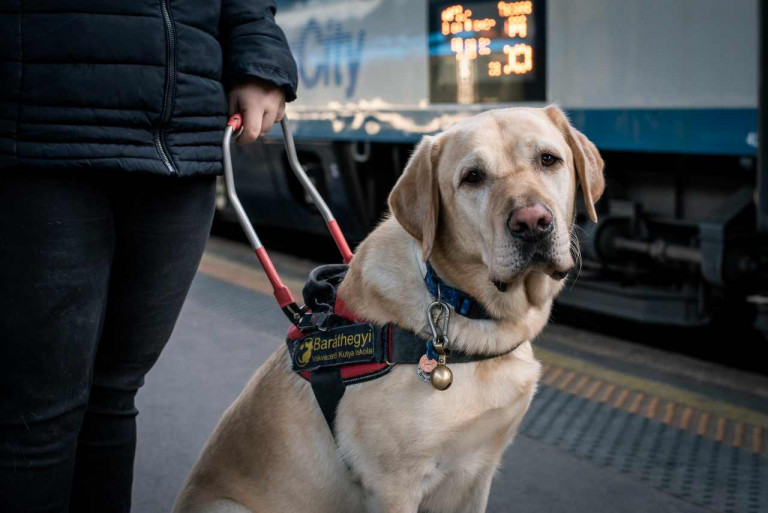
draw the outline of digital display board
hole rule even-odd
[[[457,103],[461,104],[542,101],[546,100],[545,0],[526,0],[510,2],[473,1],[461,2],[432,1],[429,5],[429,40],[430,102],[435,103]]]

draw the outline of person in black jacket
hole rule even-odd
[[[251,143],[283,116],[284,103],[296,97],[297,69],[283,33],[274,22],[274,0],[10,0],[0,10],[0,418],[0,509],[4,512],[129,512],[136,433],[134,396],[170,336],[201,257],[213,217],[216,175],[221,169],[221,140],[228,113],[243,111],[245,132],[238,142]]]

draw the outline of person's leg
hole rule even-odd
[[[91,176],[62,170],[55,172],[35,172],[29,169],[3,172],[0,193],[0,510],[8,513],[67,512],[78,436],[88,399],[92,367],[105,309],[114,238],[111,205],[103,190]]]
[[[120,197],[116,207],[116,246],[104,328],[98,350],[90,399],[79,441],[71,507],[72,512],[105,512],[119,513],[129,511],[136,433],[134,397],[170,336],[202,256],[213,218],[215,193],[215,177],[185,178],[181,179],[149,176],[126,176],[117,190]]]

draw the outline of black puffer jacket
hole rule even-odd
[[[227,113],[226,88],[247,76],[259,77],[283,88],[289,101],[295,98],[297,71],[284,35],[274,22],[275,0],[0,0],[0,169],[9,167],[118,169],[172,175],[210,174],[220,172],[220,144]]]

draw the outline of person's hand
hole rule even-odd
[[[236,142],[240,144],[248,144],[267,133],[275,123],[283,120],[285,105],[285,95],[283,90],[273,84],[254,77],[251,77],[233,88],[229,94],[229,116],[241,112],[243,119],[243,132]]]

